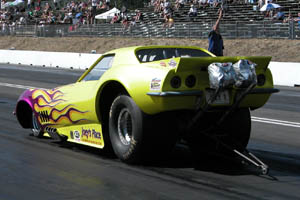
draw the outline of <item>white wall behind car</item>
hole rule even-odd
[[[300,63],[284,62],[272,62],[268,65],[271,70],[273,76],[273,80],[275,85],[292,86],[296,86],[294,85],[300,86]]]
[[[90,67],[102,54],[82,53],[53,52],[33,51],[7,50],[0,50],[0,63],[6,63],[28,65],[40,66],[53,67],[70,68],[77,69],[85,69]],[[270,62],[269,67],[272,71],[274,83],[275,85],[290,86],[300,85],[300,63],[282,62]]]
[[[14,64],[31,65],[38,66],[57,67],[66,68],[81,69],[85,69],[90,67],[101,55],[101,54],[76,53],[60,52],[54,52],[32,51],[9,50],[0,50],[0,63],[9,63]]]

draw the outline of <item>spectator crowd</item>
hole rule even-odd
[[[184,13],[192,22],[198,15],[198,10],[200,9],[204,10],[208,7],[214,7],[214,8],[218,7],[223,9],[225,13],[229,6],[229,5],[244,4],[248,4],[253,5],[253,12],[258,11],[266,4],[268,8],[269,4],[276,3],[276,0],[176,0],[171,3],[170,0],[151,0],[150,5],[154,7],[154,12],[159,14],[160,17],[164,18],[164,27],[172,27],[174,24],[174,11],[186,10],[187,7],[189,12]],[[291,14],[287,15],[286,14],[283,7],[280,7],[276,9],[266,9],[268,10],[261,12],[263,15],[265,20],[276,20],[279,22],[299,21],[297,17],[293,17]],[[300,6],[300,1],[299,4]]]
[[[42,25],[40,26],[51,24],[71,24],[70,29],[76,28],[82,24],[91,24],[95,23],[95,16],[100,13],[107,11],[114,7],[109,0],[92,0],[80,1],[70,0],[72,1],[54,0],[45,1],[39,0],[17,0],[13,1],[1,0],[0,15],[0,26],[3,30],[8,27],[13,27],[18,25],[31,24]],[[163,20],[163,28],[172,28],[174,25],[175,11],[188,10],[188,12],[181,14],[187,16],[192,22],[198,15],[198,10],[208,7],[221,7],[226,13],[226,10],[230,4],[252,4],[257,6],[258,10],[265,4],[272,3],[276,0],[268,0],[267,2],[264,0],[172,0],[150,0],[149,6],[153,7],[153,12],[158,14],[159,18]],[[131,11],[129,16],[127,7],[123,6],[117,14],[116,12],[109,22],[112,24],[117,23],[121,23],[124,31],[129,30],[134,27],[137,23],[142,22],[144,17],[142,12],[138,9],[134,11],[134,16]],[[295,21],[298,22],[300,28],[300,16],[292,16],[290,12],[287,16],[284,9],[280,9],[268,10],[264,13],[266,18],[274,20],[279,20],[283,22]]]
[[[46,1],[36,0],[16,0],[13,2],[6,2],[6,0],[1,0],[0,15],[0,25],[5,26],[11,26],[27,24],[36,24],[40,25],[51,24],[92,24],[97,11],[106,11],[110,9],[110,0],[100,0],[78,1],[70,1],[65,3],[61,0]]]

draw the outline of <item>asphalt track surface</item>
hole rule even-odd
[[[244,166],[227,159],[220,159],[213,161],[201,160],[196,162],[191,156],[190,152],[183,146],[177,146],[170,159],[163,163],[140,166],[129,166],[116,159],[101,154],[98,149],[83,147],[79,145],[66,144],[62,145],[45,138],[39,139],[29,135],[30,131],[21,128],[16,119],[12,114],[18,97],[24,90],[25,86],[51,88],[76,81],[82,71],[67,70],[5,65],[0,65],[0,200],[37,199],[157,199],[276,199],[300,199],[300,88],[278,87],[282,92],[273,95],[269,101],[263,108],[251,112],[253,118],[251,139],[248,146],[251,151],[270,166],[270,176],[260,175],[256,169],[251,166]]]

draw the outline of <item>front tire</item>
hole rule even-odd
[[[32,135],[36,137],[42,137],[44,133],[41,127],[35,114],[32,111],[32,127],[31,132],[32,130]]]

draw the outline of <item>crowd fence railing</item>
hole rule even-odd
[[[196,23],[188,22],[186,23],[176,23],[170,28],[165,28],[162,23],[138,23],[125,29],[120,23],[113,24],[105,23],[101,24],[79,25],[64,24],[52,25],[26,25],[6,26],[2,26],[0,30],[0,36],[7,36],[40,37],[76,37],[81,36],[86,37],[140,37],[145,38],[149,37],[166,38],[191,38],[206,39],[214,23]],[[224,39],[261,38],[286,39],[300,39],[300,28],[297,23],[291,21],[288,23],[278,23],[267,21],[260,21],[258,22],[242,22],[224,23],[220,25],[222,35]]]

